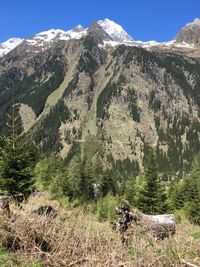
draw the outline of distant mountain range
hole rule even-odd
[[[98,152],[107,167],[113,167],[129,173],[143,168],[143,163],[148,146],[154,147],[158,157],[160,170],[169,173],[175,173],[187,171],[194,156],[200,149],[200,20],[196,19],[182,28],[172,41],[159,43],[155,41],[144,42],[135,40],[119,25],[108,19],[93,22],[86,30],[80,25],[69,31],[57,30],[51,30],[39,33],[26,39],[14,38],[0,44],[0,133],[6,133],[6,114],[12,109],[13,99],[21,117],[22,129],[26,140],[31,140],[46,153],[54,151],[70,161],[78,152],[82,158],[86,157],[93,158]]]
[[[199,45],[200,37],[200,19],[196,18],[193,22],[187,24],[177,35],[174,40],[168,42],[164,42],[148,41],[149,42],[136,41],[119,25],[112,21],[108,19],[100,20],[96,23],[110,36],[108,43],[115,46],[121,44],[126,44],[128,45],[145,47],[146,48],[156,46],[168,46],[172,47],[174,46],[190,48],[194,48],[195,45]],[[24,42],[31,46],[46,47],[51,43],[59,39],[60,40],[78,39],[87,34],[88,29],[84,29],[81,25],[79,25],[72,30],[66,31],[61,30],[57,29],[54,29],[39,33],[32,37],[25,39],[16,38],[12,38],[3,43],[0,43],[0,57],[8,53],[20,44]]]

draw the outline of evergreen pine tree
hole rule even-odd
[[[185,200],[184,210],[185,210],[187,218],[192,222],[200,225],[200,154],[195,157],[195,158],[192,165],[192,170],[191,175],[185,178],[183,184]]]
[[[183,208],[185,201],[185,196],[184,189],[183,180],[179,180],[181,181],[171,181],[169,191],[169,199],[171,203],[171,208],[174,209],[179,209]]]
[[[142,211],[149,214],[155,214],[164,212],[166,208],[165,204],[166,200],[166,196],[165,191],[161,184],[159,180],[156,161],[155,155],[152,149],[150,149],[148,154],[147,161],[147,162],[145,166],[144,179],[144,183],[142,187],[140,187],[138,192],[137,193],[136,206]]]
[[[196,184],[198,187],[200,191],[200,152],[194,159],[192,165],[191,177],[189,178],[196,181]]]
[[[199,189],[197,180],[193,177],[188,177],[184,182],[184,191],[185,197],[184,210],[188,219],[193,223],[198,224],[200,225],[200,189]]]
[[[100,182],[101,196],[104,197],[110,192],[111,193],[114,195],[116,195],[119,191],[118,183],[117,182],[114,177],[114,173],[110,170],[107,170],[102,173]]]
[[[79,156],[78,156],[74,161],[70,167],[69,170],[69,190],[68,195],[70,199],[77,199],[81,197],[81,192],[80,187],[82,172],[81,160]]]
[[[200,225],[200,191],[197,197],[197,194],[195,198],[195,199],[190,202],[187,202],[185,205],[184,209],[187,217],[192,223]]]
[[[135,181],[134,177],[128,177],[128,178],[125,184],[125,199],[128,200],[131,205],[135,205],[136,197],[136,192]]]
[[[170,196],[171,201],[174,209],[182,209],[184,212],[187,218],[192,222],[196,224],[200,224],[200,155],[198,155],[194,160],[192,166],[191,174],[186,177],[185,177],[175,184],[173,181],[171,185]]]
[[[92,165],[93,164],[85,164],[85,162],[82,162],[79,156],[78,156],[73,163],[69,171],[69,182],[70,192],[71,190],[69,197],[72,198],[81,200],[86,201],[94,200],[94,171]]]
[[[32,149],[30,150],[22,145],[21,140],[21,136],[17,133],[16,129],[16,125],[18,117],[14,117],[14,111],[12,116],[9,115],[10,122],[9,125],[12,131],[11,135],[8,137],[1,137],[1,143],[0,141],[1,146],[0,155],[0,189],[1,193],[14,195],[21,193],[26,196],[30,193],[33,182],[33,165],[35,161],[35,156]]]

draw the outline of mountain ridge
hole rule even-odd
[[[182,29],[176,36],[174,40],[166,42],[147,41],[146,42],[135,40],[118,24],[106,18],[107,19],[100,20],[96,22],[111,38],[110,42],[106,44],[115,45],[119,45],[123,44],[135,46],[140,46],[145,48],[149,48],[159,46],[166,46],[164,47],[170,46],[170,47],[174,46],[193,49],[196,43],[191,43],[190,39],[181,37],[182,36],[181,31],[184,31],[185,28],[198,27],[200,19],[196,18],[193,22],[186,24]],[[66,31],[58,29],[53,29],[41,32],[31,37],[25,39],[15,38],[10,39],[0,44],[0,57],[4,56],[11,51],[20,44],[25,41],[28,45],[35,45],[39,47],[46,45],[53,41],[58,39],[63,40],[75,39],[80,38],[85,35],[86,35],[87,31],[90,27],[85,29],[80,25],[79,25],[74,28],[70,30]]]
[[[200,45],[200,20],[199,18],[195,18],[193,22],[187,23],[177,34],[175,38],[176,41],[179,42],[185,42],[194,45]]]
[[[0,114],[2,119],[0,123],[0,132],[6,134],[6,114],[12,110],[13,96],[15,100],[15,106],[21,117],[21,122],[25,139],[35,143],[45,153],[57,152],[64,159],[69,161],[78,153],[83,160],[86,156],[91,159],[98,153],[108,168],[115,168],[121,172],[134,172],[143,168],[146,152],[150,146],[154,148],[158,157],[160,171],[170,173],[185,172],[189,168],[191,160],[200,148],[199,142],[200,120],[200,97],[199,93],[200,73],[199,51],[197,46],[194,50],[173,45],[175,41],[169,46],[154,46],[150,49],[144,48],[140,45],[129,45],[125,43],[114,41],[98,23],[96,21],[86,30],[79,26],[76,30],[69,32],[78,38],[73,38],[60,31],[49,32],[53,39],[44,49],[29,45],[25,41],[0,59]],[[42,33],[39,37],[40,41],[46,33]],[[62,40],[55,38],[59,33]]]

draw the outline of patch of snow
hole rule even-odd
[[[196,46],[186,43],[187,42],[177,43],[174,39],[173,41],[165,42],[148,41],[146,42],[140,41],[126,42],[108,41],[104,41],[104,47],[109,46],[116,47],[120,45],[133,46],[141,47],[145,49],[150,49],[154,47],[160,47],[177,48],[194,49],[195,47]]]
[[[57,40],[64,40],[75,39],[79,39],[86,34],[86,30],[80,25],[79,25],[73,29],[68,31],[64,31],[59,29],[53,29],[46,31],[41,32],[30,38],[25,41],[30,45],[37,46],[43,46],[48,44]]]
[[[184,48],[193,49],[194,47],[194,45],[189,44],[185,42],[179,43],[178,43],[174,40],[166,42],[160,42],[152,41],[144,42],[140,45],[144,48],[149,48],[158,46],[163,47],[171,47]]]
[[[98,44],[98,46],[100,49],[104,49],[104,45],[100,44]]]
[[[146,49],[150,49],[156,47],[162,47],[190,49],[194,49],[194,45],[189,44],[185,42],[179,43],[175,40],[167,42],[157,42],[153,40],[145,42],[141,41],[136,41],[119,25],[113,21],[108,19],[104,19],[97,22],[106,32],[112,39],[112,41],[104,41],[104,45],[100,47],[104,48],[107,46],[115,47],[121,45],[142,47]],[[34,52],[44,51],[45,49],[55,41],[62,40],[66,41],[72,39],[79,39],[86,35],[88,29],[84,29],[80,24],[78,26],[68,31],[57,29],[53,29],[46,31],[41,32],[37,34],[30,38],[27,38],[25,41],[28,45],[34,47]],[[1,57],[9,52],[25,40],[18,38],[12,38],[3,43],[0,43],[0,57]],[[200,19],[196,18],[193,22],[187,24],[185,27],[193,27],[200,26]],[[30,50],[32,51],[32,47]]]
[[[150,48],[154,46],[158,46],[162,43],[157,42],[153,40],[151,41],[144,42],[142,41],[135,41],[135,45],[138,46],[140,46],[144,48]]]
[[[2,43],[0,43],[0,57],[1,57],[6,54],[8,53],[24,41],[24,39],[16,38],[11,38],[6,41]]]
[[[185,27],[191,27],[196,26],[200,26],[200,19],[199,18],[195,18],[194,21],[186,24]]]
[[[104,41],[104,47],[109,46],[115,47],[120,45],[131,46],[135,46],[138,44],[135,42],[126,42],[112,41]]]
[[[106,18],[107,19],[101,20],[100,20],[97,22],[107,33],[113,40],[113,41],[120,42],[133,42],[133,41],[132,37],[128,35],[128,34],[121,26],[114,22]]]
[[[182,48],[187,48],[192,49],[196,47],[192,44],[189,44],[183,41],[182,43],[174,43],[174,46]]]
[[[77,26],[77,27],[73,29],[66,32],[66,35],[67,33],[70,37],[70,39],[79,39],[83,37],[83,36],[87,34],[87,31],[80,25]]]
[[[165,46],[171,47],[172,46],[176,44],[176,41],[174,40],[170,41],[161,43]]]

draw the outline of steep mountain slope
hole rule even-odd
[[[16,47],[23,42],[23,39],[17,38],[10,38],[12,39],[8,39],[6,42],[0,43],[0,57],[1,57],[6,54],[8,53]]]
[[[27,39],[0,59],[0,113],[1,117],[0,126],[1,133],[6,133],[6,114],[11,108],[14,100],[21,116],[21,121],[27,139],[31,139],[47,153],[58,151],[62,157],[70,160],[75,154],[80,153],[82,158],[87,157],[91,158],[97,153],[102,157],[106,165],[115,167],[121,171],[133,172],[143,168],[143,162],[148,147],[153,145],[158,156],[160,170],[173,173],[181,172],[187,170],[193,157],[199,150],[200,110],[200,61],[198,57],[199,49],[196,43],[187,43],[182,39],[163,44],[155,43],[144,44],[135,41],[118,25],[106,19],[102,21],[95,22],[86,30],[79,26],[70,31],[52,30],[38,34],[31,38]]]
[[[184,27],[181,30],[176,36],[175,39],[178,42],[183,42],[200,46],[200,19],[196,18],[193,22],[189,23]]]
[[[132,37],[128,35],[124,29],[119,25],[114,22],[109,20],[110,19],[106,19],[98,21],[98,24],[109,34],[113,41],[120,42],[128,43],[129,42],[133,42],[133,41]]]

